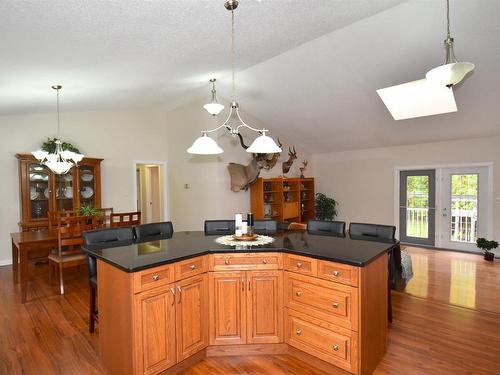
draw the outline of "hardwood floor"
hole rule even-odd
[[[497,260],[494,264],[484,263],[481,256],[459,253],[443,252],[414,248],[407,248],[413,259],[413,278],[408,284],[404,292],[393,292],[394,321],[389,330],[387,353],[375,372],[376,375],[389,374],[475,374],[479,375],[500,374],[500,295],[499,291],[500,265]],[[36,265],[33,270],[32,286],[29,290],[28,303],[21,305],[19,285],[13,286],[11,266],[0,267],[0,374],[71,374],[107,374],[98,357],[98,333],[93,335],[88,334],[87,315],[89,292],[84,270],[71,270],[65,273],[66,295],[60,296],[57,292],[57,285],[49,286],[47,265]],[[186,371],[185,375],[226,374],[307,374],[326,374],[306,363],[287,355],[270,356],[220,357],[208,357]],[[417,262],[428,265],[422,268]],[[474,303],[470,303],[473,294]]]

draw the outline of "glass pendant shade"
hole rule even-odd
[[[206,135],[208,134],[204,134],[196,140],[191,147],[187,149],[187,152],[191,154],[206,155],[220,154],[224,151],[217,145],[216,141],[211,138]]]
[[[214,116],[218,115],[224,108],[225,107],[221,104],[215,102],[211,102],[204,105],[203,108],[209,113]]]
[[[454,85],[458,83],[469,73],[475,68],[475,64],[468,62],[455,62],[453,63],[445,64],[435,68],[426,73],[425,78],[437,84],[444,85],[449,87]]]
[[[48,156],[48,152],[42,150],[39,150],[32,152],[32,155],[38,160],[43,160]]]
[[[61,161],[49,161],[44,164],[56,174],[64,174],[68,172],[73,166],[73,163],[69,162]]]
[[[278,153],[282,151],[282,150],[275,142],[272,138],[262,134],[261,136],[257,137],[246,151],[250,153],[260,153],[264,154],[269,153]]]

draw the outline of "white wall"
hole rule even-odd
[[[135,171],[132,160],[150,160],[167,161],[167,135],[166,126],[160,122],[162,114],[157,111],[100,111],[102,112],[61,113],[61,138],[75,144],[86,156],[103,158],[102,169],[102,203],[104,207],[113,207],[117,212],[135,210],[134,194],[135,188]],[[43,114],[8,116],[0,116],[0,126],[3,135],[0,152],[0,168],[2,179],[0,186],[0,228],[0,265],[11,261],[10,241],[9,233],[19,231],[17,223],[20,221],[18,164],[14,154],[25,153],[38,149],[47,136],[56,136],[56,114]]]
[[[218,142],[226,152],[220,156],[194,156],[187,154],[186,150],[199,135],[200,130],[214,127],[224,120],[222,115],[212,119],[202,107],[204,101],[195,101],[170,112],[162,108],[136,111],[116,111],[70,112],[61,114],[61,138],[74,144],[87,156],[103,158],[102,169],[102,207],[113,207],[116,212],[135,210],[135,161],[167,162],[168,186],[167,218],[173,220],[175,230],[203,230],[203,220],[213,218],[230,218],[236,212],[247,212],[250,208],[249,192],[231,192],[227,162],[248,162],[250,158],[237,142],[220,130]],[[11,262],[10,233],[19,231],[17,223],[20,221],[18,164],[14,154],[27,153],[39,148],[41,143],[49,136],[56,136],[56,118],[54,113],[0,117],[0,126],[3,135],[0,152],[0,168],[2,179],[0,186],[0,265]],[[299,156],[288,176],[297,178],[299,162],[306,158],[303,151],[297,148]],[[248,123],[257,127],[265,127],[261,122],[245,114],[241,114]],[[280,161],[270,173],[262,173],[263,176],[275,176],[281,173]],[[190,185],[190,189],[183,189],[186,183]]]
[[[338,219],[348,222],[360,221],[394,225],[395,221],[394,206],[394,196],[400,192],[394,192],[394,171],[396,167],[408,167],[493,162],[493,197],[490,203],[493,208],[493,233],[496,240],[500,239],[500,204],[496,203],[495,197],[500,197],[500,137],[495,137],[434,143],[331,153],[313,154],[313,171],[317,178],[317,190],[332,196],[339,201],[339,214]]]
[[[227,166],[230,161],[247,165],[251,158],[240,146],[238,138],[233,138],[227,131],[221,130],[214,135],[220,147],[224,150],[223,154],[212,156],[198,156],[187,154],[186,150],[200,134],[200,130],[214,128],[225,120],[228,108],[225,102],[226,108],[220,115],[215,117],[207,116],[206,111],[202,108],[203,100],[199,100],[167,113],[166,121],[168,125],[169,143],[168,151],[169,169],[168,180],[169,184],[171,215],[175,230],[202,230],[204,219],[219,219],[232,218],[235,212],[250,212],[250,191],[231,192],[230,187],[230,179]],[[297,157],[287,177],[297,177],[301,174],[298,169],[303,159],[310,160],[310,156],[300,147],[296,147]],[[272,170],[260,172],[262,177],[269,177],[281,175],[281,162],[287,158],[287,148],[282,154],[281,158]],[[240,110],[242,118],[250,125],[259,128],[267,127],[261,121]],[[284,137],[276,133],[271,127],[269,135],[275,139],[279,136],[284,148],[290,146]],[[255,137],[255,133],[247,132],[246,144]],[[189,189],[184,188],[185,183],[189,185]]]

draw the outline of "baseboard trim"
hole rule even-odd
[[[288,353],[288,345],[284,343],[280,343],[278,344],[253,344],[231,345],[227,345],[209,346],[207,349],[207,357],[228,356],[237,356],[260,355],[273,355],[284,354]]]
[[[0,266],[5,266],[12,265],[12,259],[2,259],[4,260],[0,260]]]

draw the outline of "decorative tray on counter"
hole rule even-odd
[[[256,234],[250,235],[244,234],[246,235],[238,236],[234,235],[232,236],[234,240],[239,241],[253,241],[257,240],[259,236]]]

